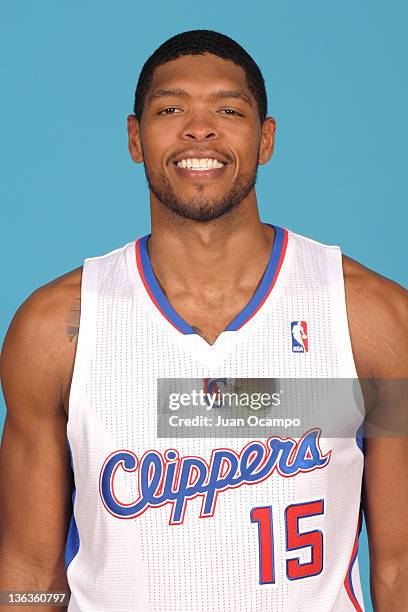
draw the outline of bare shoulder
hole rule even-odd
[[[77,336],[79,325],[80,302],[82,271],[82,267],[79,267],[51,281],[34,292],[27,301],[27,305],[32,300],[32,307],[37,314],[45,318],[48,322],[52,322],[56,327],[58,334],[63,334],[72,342]]]
[[[408,330],[408,293],[406,289],[397,283],[373,271],[347,256],[343,256],[343,267],[348,317],[354,356],[360,377],[393,378],[407,376],[406,367],[407,362]]]
[[[14,316],[7,332],[1,354],[0,369],[5,395],[14,394],[17,385],[21,386],[21,380],[33,388],[34,381],[43,381],[50,393],[63,397],[67,390],[75,356],[76,342],[79,327],[80,299],[82,268],[77,268],[36,289],[20,306]]]
[[[82,267],[79,267],[54,279],[35,290],[21,306],[30,305],[34,307],[39,307],[40,310],[47,309],[52,310],[52,306],[61,306],[63,310],[66,298],[80,298],[80,292],[82,273]]]
[[[43,339],[54,338],[64,332],[66,336],[70,338],[68,331],[71,310],[79,309],[82,268],[77,268],[51,281],[35,290],[22,304],[15,313],[6,337],[6,341],[11,337],[23,335],[27,332]]]

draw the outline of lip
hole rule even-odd
[[[199,170],[199,171],[186,168],[180,168],[174,162],[174,168],[177,174],[184,180],[194,182],[206,180],[211,179],[215,179],[222,175],[223,172],[225,172],[227,165],[222,166],[224,167],[203,170]]]

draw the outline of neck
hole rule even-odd
[[[238,286],[251,288],[253,281],[265,268],[270,255],[274,232],[272,228],[260,222],[255,193],[253,197],[245,199],[238,207],[226,215],[213,221],[204,223],[185,219],[166,209],[158,202],[152,202],[152,230],[149,242],[149,254],[153,268],[158,279],[168,297],[181,292],[199,296],[204,292],[219,291],[224,295]]]

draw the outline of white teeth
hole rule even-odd
[[[224,164],[215,159],[211,158],[200,158],[202,159],[194,158],[186,158],[178,161],[176,165],[181,168],[185,168],[195,170],[205,170],[219,168],[223,168]]]

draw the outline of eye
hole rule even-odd
[[[162,110],[157,113],[159,115],[166,115],[177,114],[178,112],[182,112],[181,110],[175,107],[168,107]]]
[[[219,112],[232,116],[243,116],[243,114],[235,110],[230,108],[225,108],[227,109],[223,109]]]

